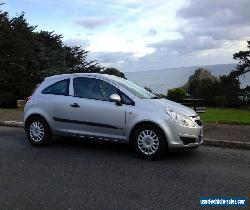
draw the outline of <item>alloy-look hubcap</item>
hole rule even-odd
[[[42,124],[43,123],[37,122],[33,122],[30,126],[30,136],[33,141],[38,142],[42,140],[44,136],[44,128]]]
[[[147,155],[151,155],[155,153],[158,149],[159,145],[159,139],[158,137],[153,131],[149,130],[145,130],[141,132],[138,137],[138,146],[142,153],[146,154]]]

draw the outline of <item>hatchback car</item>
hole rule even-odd
[[[66,74],[53,76],[46,78],[34,92],[26,104],[24,110],[24,116],[25,128],[28,139],[32,145],[39,146],[47,144],[53,135],[92,138],[102,140],[110,140],[131,143],[138,154],[142,157],[148,159],[156,159],[168,149],[183,148],[197,148],[202,142],[203,126],[200,118],[195,111],[178,103],[173,102],[159,97],[139,86],[127,80],[112,75],[108,75],[91,73],[77,73],[75,74]]]

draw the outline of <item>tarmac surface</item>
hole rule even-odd
[[[207,209],[199,206],[199,199],[204,196],[219,197],[225,197],[230,196],[234,197],[247,196],[249,203],[250,191],[250,150],[244,150],[207,146],[202,146],[197,150],[171,153],[157,161],[148,161],[138,158],[127,144],[63,138],[55,138],[47,147],[37,148],[30,145],[22,128],[6,127],[0,126],[0,209],[104,209]]]

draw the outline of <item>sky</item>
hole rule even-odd
[[[88,59],[95,60],[102,65],[108,67],[115,67],[124,72],[154,70],[178,67],[231,63],[235,62],[233,59],[233,53],[242,50],[246,50],[247,45],[246,40],[250,40],[250,0],[130,0],[0,0],[6,4],[1,7],[9,13],[11,17],[25,12],[25,17],[31,25],[37,25],[37,30],[53,31],[58,34],[62,34],[64,43],[71,46],[78,45],[89,51]]]

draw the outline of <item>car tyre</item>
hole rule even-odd
[[[137,128],[136,129],[133,135],[132,140],[132,144],[135,151],[138,155],[144,159],[150,160],[154,160],[159,158],[164,154],[165,154],[167,147],[167,142],[165,137],[163,133],[160,129],[155,126],[151,125],[144,125]]]
[[[41,117],[31,117],[25,124],[25,128],[27,137],[30,143],[35,146],[43,146],[49,143],[49,142],[51,138],[51,133],[50,128],[47,122]]]

